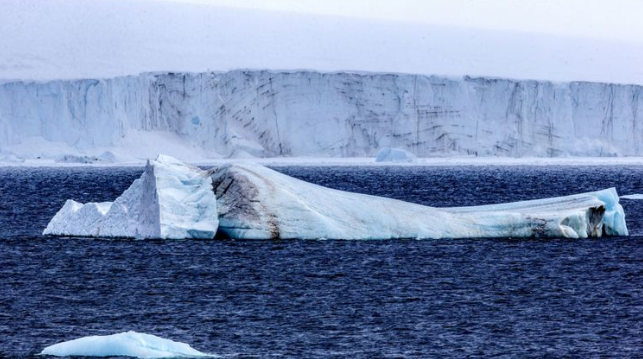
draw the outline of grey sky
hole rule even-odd
[[[269,10],[383,19],[410,22],[414,22],[494,29],[512,30],[580,37],[612,39],[637,42],[643,42],[643,1],[633,0],[587,0],[583,1],[575,0],[428,0],[310,0],[303,1],[290,0],[164,0],[209,4],[229,7],[262,9]]]

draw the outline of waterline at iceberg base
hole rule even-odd
[[[65,236],[183,239],[191,238],[282,239],[341,239],[352,240],[385,239],[491,238],[495,237],[518,238],[550,237],[579,238],[628,235],[624,212],[614,188],[569,196],[492,205],[451,208],[435,208],[393,199],[330,189],[293,178],[257,164],[247,163],[230,163],[205,171],[160,154],[156,160],[149,161],[142,176],[114,202],[82,204],[69,200],[50,222],[42,234]]]

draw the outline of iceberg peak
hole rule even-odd
[[[160,155],[154,160],[148,161],[144,173],[120,196],[114,202],[82,204],[69,199],[63,207],[54,217],[42,233],[46,235],[66,235],[87,236],[173,239],[192,238],[214,238],[218,224],[216,201],[212,188],[212,182],[207,172],[184,163],[170,156]]]

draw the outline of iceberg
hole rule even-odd
[[[643,194],[629,194],[631,195],[626,195],[620,196],[621,199],[636,200],[642,200],[643,198]]]
[[[50,222],[44,231],[43,235],[60,235],[102,237],[125,237],[141,239],[148,238],[174,239],[193,238],[213,238],[216,233],[218,222],[216,203],[210,178],[207,172],[195,167],[190,166],[169,156],[159,155],[155,160],[149,161],[142,176],[134,182],[122,195],[112,202],[82,204],[69,199]]]
[[[416,156],[409,152],[401,149],[393,148],[383,148],[377,153],[375,162],[413,162],[416,158]]]
[[[576,238],[599,237],[603,235],[628,235],[624,214],[615,188],[571,196],[494,205],[453,208],[436,208],[385,198],[330,189],[296,179],[259,165],[246,163],[224,165],[213,171],[212,178],[218,204],[219,216],[219,232],[233,238],[270,239],[383,239],[406,238],[426,239],[449,238],[527,237],[557,237]]]
[[[212,357],[214,356],[197,351],[187,344],[166,339],[153,335],[129,331],[124,333],[102,336],[90,336],[60,343],[46,347],[40,354],[42,355],[63,356],[124,356],[142,358],[186,358]]]
[[[417,239],[515,237],[554,237],[577,238],[628,235],[624,212],[615,188],[569,196],[481,206],[449,208],[437,208],[386,198],[331,189],[296,179],[260,165],[251,163],[228,163],[207,171],[192,167],[168,156],[161,156],[150,162],[142,176],[114,202],[81,204],[70,199],[50,222],[43,234],[99,237],[164,238],[170,239],[226,237],[240,239],[342,239],[353,240],[413,238]]]

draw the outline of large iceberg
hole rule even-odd
[[[614,188],[570,196],[492,205],[451,208],[437,208],[386,198],[331,189],[299,180],[257,164],[247,163],[228,163],[208,171],[203,171],[166,156],[159,156],[156,161],[151,161],[143,175],[113,203],[90,203],[83,205],[70,200],[53,218],[44,233],[58,235],[123,237],[144,238],[213,238],[218,231],[219,236],[243,239],[374,239],[413,238],[557,237],[581,238],[628,234],[623,211]]]
[[[409,238],[426,239],[435,238],[532,237],[560,237],[575,238],[598,237],[604,235],[627,235],[624,213],[614,188],[570,196],[494,205],[454,208],[435,208],[392,199],[335,190],[298,180],[265,167],[253,164],[229,164],[217,168],[212,175],[219,211],[219,232],[233,238],[278,239],[300,238],[305,239],[376,239]]]
[[[205,171],[188,165],[168,156],[160,155],[155,160],[149,161],[144,172],[122,195],[112,202],[82,204],[69,199],[45,228],[43,235],[64,235],[104,237],[157,238],[170,239],[193,238],[213,238],[217,232],[218,220],[216,202],[209,174]]]
[[[101,357],[108,356],[124,356],[142,358],[187,358],[212,357],[212,355],[207,354],[197,351],[187,344],[166,339],[153,335],[130,331],[128,332],[103,336],[90,336],[56,344],[47,347],[39,354],[43,355],[64,356],[97,356]]]

